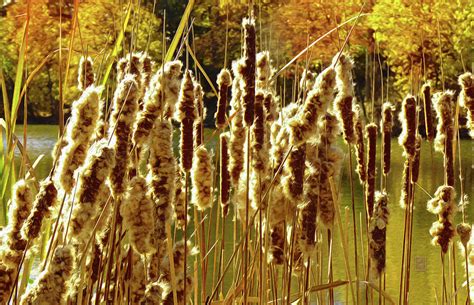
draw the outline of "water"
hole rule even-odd
[[[432,247],[429,229],[436,217],[426,211],[426,203],[430,198],[421,188],[433,195],[437,187],[443,183],[443,160],[441,154],[434,152],[431,156],[431,149],[428,143],[423,143],[421,154],[422,158],[419,182],[420,187],[416,188],[413,236],[413,254],[410,285],[410,296],[411,304],[435,304],[435,295],[441,298],[441,268],[439,247]],[[387,191],[389,195],[390,216],[387,231],[387,251],[386,288],[389,295],[396,301],[398,300],[398,291],[404,223],[404,212],[399,206],[399,199],[402,186],[402,174],[404,158],[402,154],[402,150],[394,138],[392,145],[392,169],[387,180]],[[36,173],[39,178],[47,176],[50,170],[52,161],[51,152],[55,144],[58,132],[58,126],[34,125],[28,125],[27,146],[28,154],[32,163],[41,155],[45,155],[36,168]],[[462,168],[464,179],[465,193],[472,196],[474,188],[472,177],[473,173],[473,143],[469,140],[462,140],[461,144],[462,160]],[[343,253],[340,243],[339,232],[336,227],[333,253],[334,261],[334,280],[345,279]],[[341,211],[344,220],[344,207],[351,207],[351,201],[347,155],[340,183]],[[465,301],[465,288],[459,288],[464,279],[464,268],[461,262],[463,259],[456,247],[457,284],[460,305]],[[362,189],[355,173],[354,177],[355,193],[355,202],[358,215],[363,215],[363,204]],[[232,221],[227,221],[226,228],[226,249],[232,249]],[[344,303],[347,291],[345,287],[335,289],[336,299],[339,303]],[[211,137],[213,130],[206,130],[205,137],[209,146],[215,147],[216,137]],[[352,231],[349,231],[349,242],[351,247],[348,251],[351,267],[353,262]],[[474,215],[474,206],[469,205],[467,209],[468,222],[473,221],[469,215]],[[23,143],[21,126],[19,125],[17,135]],[[346,228],[351,229],[353,225],[349,222],[345,222]],[[456,223],[460,222],[461,216],[458,212]],[[212,281],[208,278],[207,287],[211,286]],[[215,235],[213,226],[211,230],[211,236]],[[348,219],[351,220],[351,214],[348,210]],[[459,180],[456,182],[459,194]],[[227,280],[226,287],[231,284]],[[227,259],[231,253],[226,253]],[[214,261],[211,255],[210,262]],[[364,270],[361,264],[360,270]]]

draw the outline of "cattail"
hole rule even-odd
[[[469,241],[471,236],[471,233],[472,229],[470,225],[466,223],[461,223],[456,226],[456,231],[460,238],[461,242],[461,244],[465,247],[467,247]]]
[[[212,206],[212,197],[211,199],[212,191],[212,153],[209,153],[205,146],[201,144],[196,150],[193,162],[191,177],[192,185],[191,202],[197,206],[199,210],[204,210]]]
[[[352,104],[354,93],[352,79],[352,73],[353,61],[351,57],[345,54],[341,54],[337,63],[335,63],[336,81],[336,85],[338,89],[338,93],[334,101],[334,109],[337,117],[342,124],[342,129],[345,142],[352,145],[356,139],[354,131],[354,113],[352,109]],[[333,65],[336,58],[336,56],[333,60]]]
[[[304,192],[306,200],[305,205],[301,207],[300,212],[298,215],[298,225],[299,229],[298,240],[299,248],[306,257],[310,257],[314,251],[316,244],[316,235],[317,219],[319,192],[318,193],[319,185],[319,173],[313,165],[307,164],[306,177],[304,183]]]
[[[376,152],[377,130],[377,126],[373,123],[366,126],[366,135],[368,139],[368,151],[367,158],[368,162],[367,167],[367,173],[366,196],[366,200],[367,208],[369,216],[372,216],[373,212],[375,191],[376,167]]]
[[[124,223],[124,227],[128,230],[131,244],[136,251],[141,254],[149,254],[157,250],[153,246],[152,241],[155,223],[153,215],[154,209],[153,204],[147,195],[147,187],[145,178],[137,176],[131,180],[123,202],[120,207],[120,213],[123,218]]]
[[[272,66],[271,67],[270,56],[269,51],[261,51],[256,56],[256,83],[257,89],[268,89],[271,84],[270,81],[273,75]]]
[[[190,304],[190,301],[189,301],[193,291],[193,277],[189,275],[185,277],[178,279],[176,285],[178,288],[176,289],[177,299],[177,305],[183,305]],[[175,305],[174,300],[173,291],[170,285],[166,285],[163,294],[164,295],[162,305]],[[186,284],[186,292],[184,288]]]
[[[386,193],[377,191],[375,195],[375,203],[373,216],[371,217],[369,227],[369,254],[372,264],[371,264],[375,274],[379,277],[385,269],[386,263],[386,229],[388,222],[389,213],[388,206],[388,198]]]
[[[229,70],[225,68],[220,71],[217,77],[217,81],[219,92],[217,108],[215,115],[215,124],[216,128],[221,129],[225,128],[226,124],[227,98],[228,100],[228,89],[232,82],[232,78]]]
[[[58,246],[55,251],[51,261],[48,265],[47,269],[42,272],[38,277],[36,281],[26,292],[21,299],[20,304],[22,305],[33,304],[62,304],[65,302],[64,297],[66,293],[68,285],[67,284],[74,268],[74,255],[72,245],[67,245],[65,246]]]
[[[145,266],[141,258],[136,253],[132,253],[132,258],[130,262],[132,266],[128,266],[131,267],[131,275],[129,281],[130,292],[131,292],[130,296],[130,300],[131,304],[142,304],[142,301],[145,296],[145,293],[147,282]]]
[[[142,80],[143,86],[144,89],[148,88],[149,84],[150,84],[152,71],[154,63],[153,62],[148,54],[144,53],[143,53],[140,59],[142,70],[140,71]]]
[[[260,174],[264,174],[268,166],[268,146],[266,142],[265,136],[266,132],[265,115],[264,106],[263,107],[264,94],[261,90],[256,94],[255,103],[255,118],[253,126],[251,128],[251,141],[250,145],[251,153],[251,160],[252,170]]]
[[[0,261],[0,304],[7,304],[12,288],[14,285],[15,280],[17,273],[17,267],[13,268],[8,267]],[[18,258],[21,259],[21,256]]]
[[[220,201],[222,213],[222,217],[226,217],[228,213],[230,194],[230,183],[229,160],[229,150],[228,146],[229,138],[229,133],[227,132],[220,135],[220,145],[219,143],[220,151],[220,176]]]
[[[246,126],[252,126],[254,119],[255,86],[256,74],[256,40],[255,19],[252,17],[248,18],[244,18],[242,23],[244,30],[244,50],[243,63],[241,67],[242,71],[241,73],[243,77],[243,96],[242,103],[244,122]]]
[[[139,113],[133,135],[133,141],[135,145],[139,147],[145,142],[148,137],[156,119],[164,114],[164,110],[168,106],[173,109],[174,113],[175,102],[177,98],[179,89],[182,63],[179,61],[173,61],[165,64],[164,68],[160,68],[152,78],[144,97],[144,109]]]
[[[432,109],[431,92],[431,87],[430,83],[427,83],[422,86],[422,90],[423,104],[424,110],[425,126],[427,139],[431,142],[434,139],[435,135],[433,125]]]
[[[318,118],[326,111],[326,109],[333,97],[333,92],[335,80],[335,70],[331,67],[329,67],[319,75],[313,88],[308,94],[302,107],[296,116],[288,121],[288,125],[290,133],[290,141],[291,145],[299,145],[304,143],[312,137],[316,135]]]
[[[238,185],[243,168],[244,160],[244,146],[246,139],[246,132],[243,123],[243,117],[241,104],[242,96],[242,77],[239,73],[238,62],[234,61],[233,66],[234,78],[232,82],[232,98],[230,102],[231,108],[230,117],[233,117],[230,132],[231,130],[229,149],[229,153],[230,157],[229,162],[229,169],[232,183],[234,187]]]
[[[183,184],[184,180],[183,174],[178,166],[176,166],[175,194],[173,203],[174,211],[174,217],[176,220],[176,226],[179,228],[184,228],[184,224],[188,221],[188,217],[187,212],[185,209],[185,199],[186,201],[185,195],[184,188]]]
[[[416,183],[418,181],[420,169],[421,153],[421,136],[419,135],[418,134],[415,140],[415,153],[412,164],[411,173],[411,181],[412,183]]]
[[[454,218],[457,208],[455,201],[455,191],[453,187],[445,185],[438,188],[433,199],[428,201],[427,208],[429,212],[438,215],[438,220],[433,223],[430,229],[430,233],[433,238],[431,243],[434,245],[438,245],[441,247],[443,254],[447,252],[449,248],[449,244],[455,233],[454,222]]]
[[[278,108],[278,101],[276,97],[270,92],[266,92],[263,103],[265,110],[266,116],[265,121],[269,123],[271,123],[277,119],[278,115],[277,106]]]
[[[95,129],[91,137],[90,143],[93,143],[99,141],[105,137],[106,135],[107,130],[108,126],[106,118],[107,114],[107,103],[105,99],[100,97],[98,105],[98,118],[96,124]]]
[[[468,121],[466,126],[470,129],[470,135],[474,140],[474,77],[471,72],[467,72],[459,76],[458,82],[462,88],[460,100],[460,106],[467,108],[467,117]]]
[[[177,119],[181,124],[181,136],[180,140],[181,162],[182,171],[189,172],[192,166],[193,160],[193,125],[197,115],[194,103],[194,91],[193,78],[190,71],[188,69],[184,75],[181,85],[179,96]]]
[[[410,163],[408,160],[405,160],[403,170],[402,178],[403,182],[400,199],[400,206],[403,210],[404,209],[408,206],[410,189],[411,184]]]
[[[153,282],[149,283],[146,287],[145,293],[142,305],[161,305],[163,301],[162,299],[162,295],[163,291],[161,284],[158,280]]]
[[[367,180],[367,172],[365,156],[365,151],[364,134],[365,124],[363,120],[361,111],[359,106],[357,104],[354,109],[355,111],[355,123],[356,143],[356,156],[357,164],[356,171],[358,174],[360,182],[363,185]]]
[[[76,198],[71,217],[70,224],[70,233],[73,238],[82,243],[86,242],[90,235],[100,212],[99,205],[100,201],[106,201],[108,198],[100,198],[108,195],[108,188],[106,181],[115,162],[113,149],[107,146],[107,142],[105,139],[94,144],[90,150],[84,165],[81,169],[81,174],[79,177],[77,189],[75,197]]]
[[[28,181],[23,179],[16,182],[14,186],[12,200],[8,214],[8,225],[4,228],[2,233],[5,239],[5,244],[9,250],[16,251],[23,251],[26,246],[26,242],[22,237],[20,233],[23,224],[28,217],[30,213],[33,202],[35,198],[35,193],[33,189],[31,181]],[[4,261],[3,262],[8,265],[8,262]]]
[[[129,74],[122,79],[115,92],[113,100],[113,108],[110,119],[109,128],[109,136],[112,140],[111,142],[115,152],[115,165],[111,173],[110,179],[112,191],[115,198],[124,193],[128,177],[127,173],[130,157],[130,151],[131,145],[130,140],[132,128],[138,107],[138,100],[139,96],[138,89],[138,85],[133,75]]]
[[[276,183],[270,193],[268,219],[269,227],[270,241],[268,261],[277,265],[283,264],[285,257],[284,253],[285,241],[285,224],[287,200],[285,195],[284,195],[282,186]]]
[[[198,82],[194,82],[194,96],[197,119],[194,122],[194,147],[198,147],[203,143],[203,139],[204,121],[207,114],[207,110],[203,103],[203,95],[204,95],[202,87]]]
[[[404,154],[408,159],[412,160],[415,154],[415,141],[417,129],[417,118],[416,101],[414,97],[409,95],[404,100],[402,104],[402,110],[399,115],[399,120],[402,126],[402,132],[400,135],[398,140],[400,145],[404,148]]]
[[[83,91],[95,83],[95,75],[93,69],[93,62],[91,57],[87,57],[81,56],[78,68],[78,90]]]
[[[65,135],[67,140],[67,144],[63,149],[56,173],[56,178],[65,192],[69,193],[72,191],[75,181],[74,173],[83,163],[86,157],[86,154],[89,147],[91,138],[95,129],[95,125],[98,118],[99,95],[103,87],[98,87],[91,85],[83,93],[80,98],[73,103],[72,110],[72,115]]]
[[[57,198],[57,190],[53,181],[49,178],[41,183],[38,193],[35,198],[31,212],[28,217],[25,221],[22,227],[21,232],[22,238],[32,243],[39,235],[42,224],[43,219],[49,217],[51,214],[51,208],[55,205]]]
[[[434,104],[438,119],[437,132],[435,140],[435,150],[443,153],[444,159],[445,176],[447,185],[454,186],[455,179],[454,174],[454,152],[455,126],[454,118],[455,114],[454,106],[453,102],[454,92],[450,91],[447,91],[443,93],[439,93],[434,96]]]
[[[143,90],[142,77],[141,72],[143,68],[142,53],[137,51],[136,53],[128,54],[123,57],[119,61],[117,65],[117,83],[122,82],[127,74],[131,74],[135,76],[135,80],[136,80],[140,97]]]
[[[305,169],[306,149],[306,144],[302,144],[293,148],[288,157],[287,166],[284,168],[285,172],[284,171],[285,176],[282,180],[284,187],[285,194],[290,201],[295,205],[300,200],[303,194],[304,178]]]
[[[393,116],[394,106],[389,102],[385,102],[382,106],[382,118],[381,122],[382,140],[383,164],[383,173],[386,177],[390,171],[391,163],[391,135],[393,124]]]

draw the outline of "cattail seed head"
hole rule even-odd
[[[25,221],[23,225],[21,230],[21,234],[22,238],[32,243],[39,235],[43,219],[49,217],[51,213],[51,208],[56,204],[57,194],[57,190],[52,180],[49,178],[40,183],[40,187],[38,193],[35,198],[31,212],[28,217]]]
[[[313,88],[308,94],[302,107],[299,111],[297,115],[288,121],[288,125],[290,133],[290,141],[291,145],[301,145],[317,134],[317,125],[318,119],[326,110],[326,109],[333,97],[333,92],[335,80],[335,70],[331,67],[329,67],[319,75]]]
[[[398,140],[400,145],[403,146],[405,156],[410,159],[413,159],[415,152],[415,140],[417,129],[417,117],[416,102],[415,97],[408,95],[404,100],[402,104],[402,110],[399,115],[399,119],[402,126],[402,132],[400,135]]]
[[[448,186],[454,186],[455,179],[454,174],[454,151],[455,129],[455,124],[454,119],[455,115],[454,102],[454,91],[449,91],[435,94],[433,101],[438,119],[437,132],[435,140],[435,150],[443,153],[444,157],[445,178]]]
[[[131,244],[136,251],[141,254],[150,254],[157,250],[153,246],[152,242],[155,223],[153,215],[154,211],[153,203],[149,198],[147,194],[147,187],[145,178],[137,176],[131,180],[123,202],[120,207],[120,215],[123,217],[124,227],[128,230]]]
[[[47,304],[63,304],[65,295],[68,287],[67,283],[74,269],[74,263],[75,259],[73,249],[71,245],[67,245],[65,246],[58,246],[53,255],[52,259],[48,265],[47,269],[42,272],[38,277],[35,283],[31,285],[22,297],[20,303],[22,305]]]
[[[301,198],[303,194],[304,178],[305,169],[306,149],[306,144],[302,144],[304,145],[297,146],[292,149],[288,157],[287,164],[285,168],[284,177],[282,182],[284,186],[285,194],[289,200],[296,204]]]
[[[355,111],[355,123],[356,143],[355,147],[356,151],[356,157],[357,163],[356,172],[358,173],[359,179],[361,184],[364,184],[367,179],[367,172],[365,156],[365,151],[364,134],[365,124],[363,120],[361,111],[359,106],[357,104],[354,109]]]
[[[197,115],[194,103],[194,81],[191,73],[188,69],[184,75],[179,95],[178,110],[176,118],[181,124],[181,137],[180,141],[181,161],[181,166],[184,172],[191,170],[193,159],[193,126]]]
[[[221,129],[225,128],[226,124],[226,118],[227,104],[229,87],[231,86],[232,82],[232,78],[229,70],[225,68],[220,71],[217,77],[217,82],[219,90],[219,93],[217,105],[217,109],[215,115],[215,124],[216,128]]]
[[[176,226],[179,228],[184,228],[184,224],[188,221],[188,217],[187,210],[185,210],[185,201],[184,180],[183,174],[178,166],[176,166],[175,194],[173,204],[174,216],[176,220]]]
[[[219,143],[220,151],[220,201],[222,213],[223,217],[227,216],[229,207],[230,191],[230,183],[229,160],[229,149],[228,145],[230,138],[229,133],[228,132],[220,134],[220,145]]]
[[[431,142],[434,138],[435,136],[433,124],[432,108],[431,91],[431,87],[430,83],[427,83],[422,86],[421,92],[422,91],[423,102],[425,125],[427,139]]]
[[[454,218],[457,208],[455,201],[455,196],[456,196],[454,188],[450,186],[443,185],[438,188],[433,199],[428,201],[427,208],[429,212],[438,215],[438,220],[433,223],[430,229],[430,233],[433,238],[432,241],[433,245],[439,245],[445,254],[448,250],[450,241],[455,236]]]
[[[243,89],[243,95],[242,104],[244,115],[244,122],[246,126],[252,126],[254,119],[255,86],[256,74],[256,38],[255,19],[252,17],[248,18],[244,18],[242,23],[244,30],[244,52],[242,69]]]
[[[400,206],[403,210],[404,209],[408,206],[410,189],[411,183],[410,162],[407,160],[405,160],[403,170],[403,175],[402,173],[403,178],[403,182],[400,199]]]
[[[308,91],[312,89],[315,83],[316,77],[316,73],[314,73],[307,69],[305,69],[302,73],[299,85],[300,90],[303,92],[303,99],[305,99]]]
[[[393,124],[393,116],[394,106],[389,102],[385,102],[382,106],[382,118],[381,122],[382,138],[383,163],[383,173],[386,177],[390,171],[391,163],[391,136]]]
[[[78,68],[78,88],[80,91],[84,91],[86,89],[90,86],[94,84],[95,80],[95,75],[93,69],[93,62],[91,57],[87,57],[81,56]]]
[[[470,239],[472,229],[470,225],[466,223],[461,223],[456,226],[456,231],[460,238],[461,242],[464,247],[467,247],[467,245]]]
[[[197,117],[194,123],[194,147],[197,147],[203,143],[204,120],[205,120],[207,114],[207,110],[204,106],[203,99],[204,93],[201,85],[197,81],[194,84],[194,94],[196,113]]]
[[[373,123],[366,126],[366,135],[368,139],[368,151],[367,158],[368,162],[367,167],[366,202],[369,216],[372,216],[373,212],[375,191],[376,167],[376,152],[377,130],[377,126]]]
[[[270,60],[270,55],[269,51],[261,51],[263,52],[259,52],[256,56],[256,75],[257,79],[256,81],[257,89],[269,89],[270,83],[270,81],[273,75],[273,71]]]
[[[209,153],[205,146],[201,145],[196,149],[194,158],[191,176],[192,185],[191,202],[197,206],[199,210],[204,210],[212,206],[212,197],[211,199],[212,191],[212,153]]]
[[[98,118],[99,108],[99,97],[102,87],[98,87],[91,85],[83,92],[80,98],[73,103],[71,119],[65,134],[67,145],[63,148],[56,173],[56,180],[58,180],[63,190],[68,194],[72,191],[76,178],[74,173],[83,163],[86,157],[87,151],[89,147],[91,138],[94,132],[96,123]]]
[[[304,183],[304,190],[306,201],[305,205],[300,209],[300,213],[298,215],[298,225],[300,229],[300,233],[298,235],[299,248],[306,257],[310,257],[314,251],[316,244],[316,234],[318,205],[319,173],[313,165],[307,163],[306,175]]]
[[[421,153],[421,144],[422,140],[420,135],[417,135],[415,142],[415,153],[412,164],[411,173],[411,179],[412,183],[416,183],[418,181],[420,169]]]
[[[460,105],[467,109],[467,116],[468,120],[467,122],[467,126],[470,130],[470,135],[474,140],[474,76],[471,72],[467,72],[461,75],[460,75],[458,80],[460,87],[461,85],[462,90],[460,98]]]
[[[388,198],[386,193],[377,191],[375,195],[375,203],[373,216],[371,217],[369,227],[369,254],[372,261],[372,267],[378,278],[381,275],[385,269],[386,263],[386,229],[388,222],[389,211],[388,208]]]

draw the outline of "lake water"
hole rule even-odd
[[[435,216],[427,212],[426,203],[430,197],[418,187],[415,194],[415,206],[413,234],[412,267],[410,290],[410,296],[411,304],[436,304],[435,295],[440,296],[441,278],[440,255],[439,247],[432,246],[429,232],[432,222],[436,220]],[[390,216],[387,231],[387,249],[386,290],[394,300],[398,301],[398,291],[404,221],[404,212],[399,206],[399,199],[402,186],[402,174],[404,158],[402,154],[402,150],[394,138],[392,144],[392,169],[387,180],[387,190],[389,197]],[[41,178],[47,176],[52,164],[51,152],[56,141],[58,130],[58,126],[34,125],[28,125],[27,150],[32,163],[40,154],[44,155],[36,170],[37,176]],[[432,157],[429,144],[423,142],[421,154],[422,158],[419,185],[430,194],[434,194],[437,187],[443,183],[443,159],[441,154],[434,152]],[[469,140],[461,141],[462,163],[465,191],[471,198],[474,194],[473,175],[473,155],[474,143]],[[350,186],[348,182],[348,163],[346,158],[342,174],[341,187],[341,210],[344,218],[344,207],[351,207]],[[338,238],[337,229],[334,244],[334,279],[345,279],[343,260],[343,253]],[[355,174],[354,179],[356,204],[357,212],[363,215],[363,204],[362,189]],[[457,284],[458,289],[464,280],[464,274],[461,255],[456,248]],[[346,298],[347,289],[343,287],[335,289],[336,299],[338,303],[342,304]],[[232,226],[231,221],[227,221],[226,230],[230,236],[225,241],[227,250],[232,248]],[[472,222],[474,213],[474,206],[470,204],[467,208],[467,216],[468,222]],[[465,289],[460,289],[459,294],[458,305],[465,302]],[[210,138],[212,131],[207,129],[206,135],[210,145],[215,145],[216,137]],[[21,126],[18,126],[17,136],[23,141]],[[349,249],[351,265],[352,261],[353,250]],[[352,248],[352,235],[349,231],[349,240]],[[459,200],[459,180],[456,180],[458,195]],[[456,223],[460,222],[461,216],[458,212]],[[346,228],[353,228],[349,222]],[[208,287],[212,285],[209,281]]]

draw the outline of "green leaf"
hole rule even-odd
[[[183,33],[185,29],[191,12],[194,5],[195,0],[189,0],[189,1],[186,8],[180,21],[180,23],[174,36],[169,48],[168,49],[165,58],[165,62],[171,61],[173,57],[173,55],[177,47]]]

